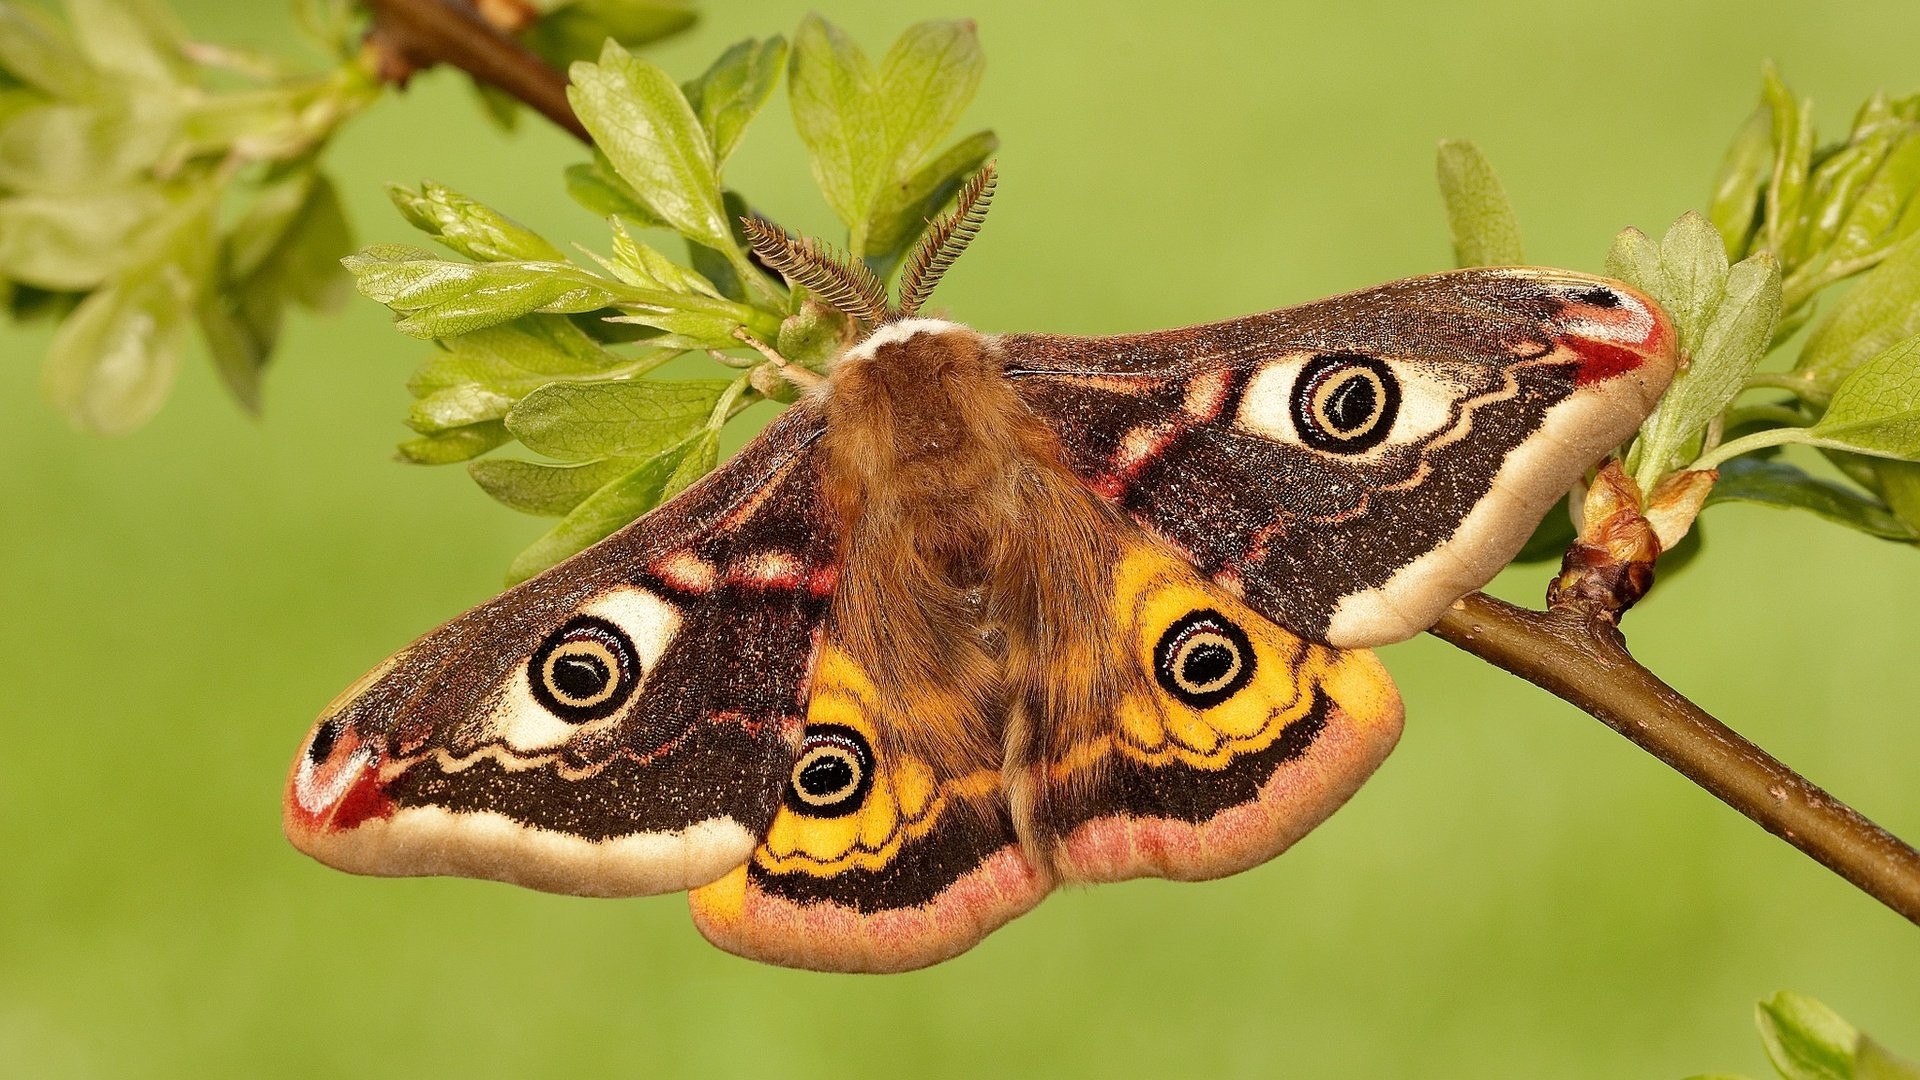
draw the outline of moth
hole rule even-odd
[[[296,756],[284,798],[285,831],[299,849],[358,874],[459,874],[584,896],[637,896],[687,890],[696,927],[722,949],[777,964],[836,971],[904,971],[958,955],[1065,883],[1222,877],[1270,860],[1339,808],[1392,750],[1402,728],[1402,702],[1370,647],[1411,637],[1501,569],[1582,473],[1634,432],[1672,376],[1678,352],[1673,324],[1651,299],[1615,281],[1539,267],[1474,269],[1421,277],[1211,325],[1116,337],[989,334],[917,311],[979,226],[993,183],[988,170],[927,233],[903,273],[899,305],[861,264],[751,222],[760,257],[859,321],[862,335],[751,445],[682,494],[581,554],[432,631],[370,672],[325,709]]]

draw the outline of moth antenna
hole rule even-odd
[[[912,252],[902,277],[898,317],[909,317],[916,314],[947,271],[978,234],[989,209],[996,182],[995,162],[989,161],[961,187],[954,209],[931,226]]]
[[[887,321],[892,316],[884,285],[862,262],[829,248],[812,238],[797,238],[776,225],[753,216],[741,219],[753,253],[791,282],[802,285],[827,304],[869,326]]]

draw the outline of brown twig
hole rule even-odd
[[[377,50],[382,77],[402,84],[415,71],[443,63],[461,69],[478,80],[520,100],[585,143],[593,141],[567,101],[567,77],[489,22],[470,0],[364,0],[375,21],[368,45]]]
[[[1846,806],[1697,706],[1633,659],[1617,626],[1620,617],[1652,584],[1655,558],[1683,534],[1712,480],[1709,473],[1677,474],[1679,479],[1656,489],[1644,508],[1640,492],[1614,461],[1608,463],[1588,493],[1581,533],[1550,588],[1548,611],[1527,610],[1475,592],[1458,603],[1430,630],[1438,637],[1581,708],[1772,833],[1779,836],[1914,923],[1920,924],[1920,852]]]

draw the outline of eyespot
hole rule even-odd
[[[1399,408],[1401,396],[1399,381],[1384,360],[1352,354],[1328,354],[1315,357],[1304,365],[1295,385],[1292,403],[1293,419],[1301,439],[1311,448],[1340,453],[1358,453],[1376,446],[1387,437]]]
[[[1213,609],[1194,611],[1166,630],[1154,649],[1154,673],[1159,685],[1175,698],[1200,710],[1225,702],[1249,682],[1257,665],[1251,641],[1240,627]]]
[[[336,719],[328,719],[315,730],[307,749],[307,756],[310,762],[317,766],[326,762],[331,756],[341,733],[341,722]]]
[[[817,725],[808,727],[785,794],[786,806],[798,813],[812,817],[832,818],[844,816],[859,809],[872,785],[873,757],[869,744],[857,730],[841,725]]]
[[[550,635],[534,652],[529,662],[529,682],[535,698],[558,718],[571,723],[581,723],[611,715],[628,699],[639,681],[641,670],[631,641],[621,629],[605,619],[578,615]]]

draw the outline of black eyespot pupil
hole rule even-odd
[[[1340,432],[1351,432],[1365,427],[1373,420],[1378,410],[1378,396],[1374,381],[1364,376],[1355,376],[1345,380],[1329,393],[1325,406],[1326,418]]]
[[[1231,671],[1236,659],[1235,653],[1225,645],[1208,643],[1197,646],[1188,651],[1183,667],[1182,675],[1186,682],[1195,685],[1208,685],[1224,677]]]
[[[340,734],[338,721],[330,720],[321,725],[315,732],[308,749],[308,758],[315,765],[323,764],[332,754]]]
[[[797,779],[798,786],[808,795],[818,798],[830,797],[846,789],[855,783],[855,775],[853,767],[845,758],[834,755],[821,755],[804,767]]]
[[[1613,308],[1619,306],[1621,299],[1618,294],[1611,290],[1603,287],[1595,287],[1577,295],[1580,301],[1591,306],[1606,308]]]
[[[552,675],[555,688],[563,695],[576,699],[589,699],[603,692],[612,675],[601,657],[589,655],[576,655],[558,658],[554,663]]]

